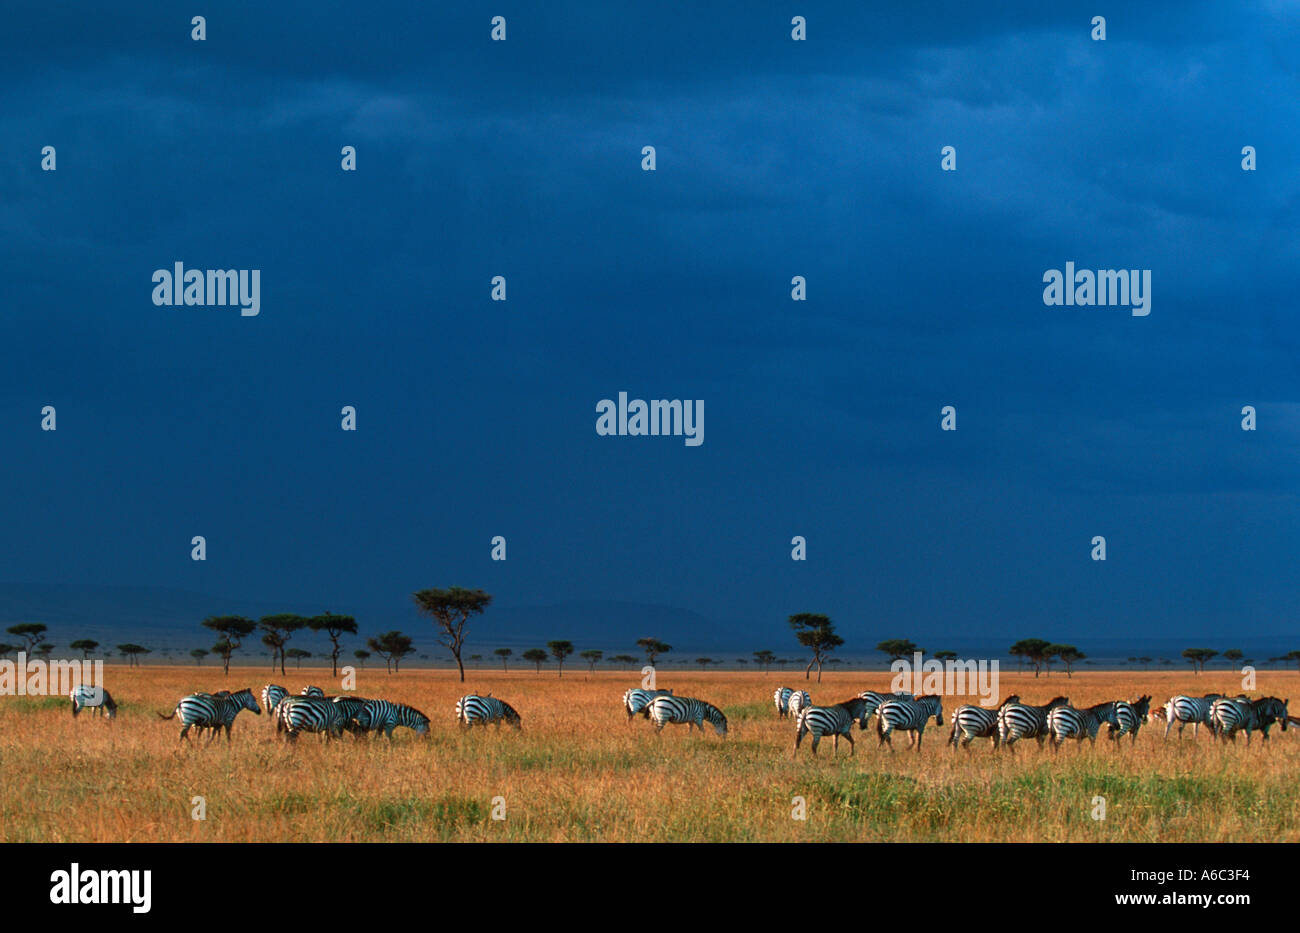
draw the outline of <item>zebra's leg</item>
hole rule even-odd
[[[813,755],[816,756],[818,752],[818,748],[821,738],[821,734],[814,733],[812,737],[811,746]]]
[[[915,739],[915,750],[919,753],[922,742],[924,730],[924,725],[916,730]]]
[[[189,729],[191,728],[191,724],[187,723],[184,723],[180,732],[178,741],[183,741],[187,740],[188,736]]]
[[[841,734],[837,732],[833,734],[833,757],[837,757],[838,745],[838,740]]]
[[[856,750],[854,739],[850,733],[846,733],[845,736],[846,740],[849,742],[851,751],[851,757],[855,756]]]

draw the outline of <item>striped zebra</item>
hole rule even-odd
[[[793,691],[791,687],[779,686],[774,691],[773,696],[773,700],[777,713],[780,718],[785,718],[789,716],[789,702]]]
[[[1112,727],[1117,726],[1115,711],[1116,701],[1108,701],[1085,709],[1077,709],[1068,705],[1055,707],[1047,714],[1047,730],[1051,739],[1053,750],[1057,752],[1066,738],[1072,738],[1081,743],[1086,736],[1094,746],[1097,734],[1103,722],[1110,723]]]
[[[952,730],[949,737],[949,742],[955,750],[959,746],[968,749],[973,738],[991,738],[993,748],[997,747],[999,741],[997,719],[999,709],[1011,703],[1019,703],[1021,698],[1017,695],[1008,696],[997,709],[989,709],[975,705],[964,705],[957,708],[952,715]]]
[[[1216,700],[1222,698],[1222,694],[1208,694],[1200,698],[1181,695],[1172,696],[1164,705],[1166,723],[1165,738],[1176,721],[1178,725],[1178,736],[1181,740],[1185,724],[1192,723],[1194,739],[1198,734],[1200,725],[1205,723],[1213,735],[1214,727],[1210,719],[1210,708]]]
[[[179,740],[185,740],[190,727],[196,726],[201,730],[205,728],[213,730],[209,743],[223,727],[229,742],[232,723],[240,711],[247,709],[260,716],[261,710],[250,688],[246,688],[233,694],[228,691],[222,691],[217,694],[192,694],[181,699],[170,715],[158,714],[161,719],[172,720],[179,714],[182,724]]]
[[[880,744],[888,744],[892,752],[892,732],[897,730],[915,732],[915,748],[919,752],[924,730],[929,718],[933,716],[937,725],[943,725],[942,703],[940,695],[923,695],[910,699],[891,699],[880,705],[876,710],[877,720],[877,732]]]
[[[857,696],[868,703],[868,710],[865,719],[875,714],[881,704],[891,700],[915,699],[913,695],[907,692],[883,693],[872,691],[865,691]]]
[[[833,756],[837,753],[839,737],[844,736],[851,746],[851,757],[857,750],[850,731],[855,721],[863,730],[870,715],[869,703],[861,697],[855,696],[841,703],[823,707],[809,705],[803,708],[797,720],[796,735],[794,750],[798,750],[805,734],[812,734],[811,744],[813,755],[817,754],[818,746],[822,737],[829,735],[833,737]]]
[[[356,720],[362,708],[370,701],[366,698],[346,695],[341,695],[332,698],[331,702],[340,708],[344,719],[344,728],[358,736],[362,731]]]
[[[720,709],[708,702],[699,699],[662,695],[655,698],[649,705],[649,717],[655,724],[657,731],[661,733],[665,724],[688,724],[688,732],[697,727],[703,733],[703,723],[706,721],[712,724],[718,735],[725,736],[728,728],[727,719]]]
[[[665,695],[672,695],[672,690],[650,690],[639,688],[631,688],[623,694],[623,705],[629,724],[635,715],[639,714],[644,718],[648,718],[648,705],[656,696]]]
[[[498,730],[504,721],[516,729],[521,729],[522,721],[517,711],[507,703],[490,695],[482,696],[472,694],[461,697],[456,704],[456,719],[462,727],[471,728],[475,725],[481,725],[485,727],[490,723],[495,723]]]
[[[74,719],[82,709],[92,709],[110,720],[116,717],[117,705],[107,690],[101,687],[92,687],[80,683],[71,690],[70,695],[72,714]]]
[[[372,699],[365,702],[354,718],[358,729],[362,733],[382,730],[390,741],[395,727],[404,726],[427,738],[430,721],[426,715],[412,707],[379,699]]]
[[[294,742],[302,731],[322,734],[327,742],[336,737],[340,737],[346,721],[343,708],[330,701],[317,697],[295,696],[286,698],[278,706],[277,732],[284,732],[286,741]]]
[[[810,695],[806,691],[798,690],[794,690],[790,697],[788,705],[789,715],[797,720],[801,710],[813,706]]]
[[[269,713],[273,713],[276,709],[279,703],[285,696],[289,695],[287,689],[282,686],[268,683],[262,688],[261,695],[262,705]],[[271,718],[278,723],[278,716],[272,716]]]
[[[1116,741],[1118,747],[1119,740],[1126,734],[1130,736],[1132,744],[1135,744],[1137,734],[1149,715],[1151,696],[1145,695],[1134,701],[1117,701],[1114,709],[1115,723],[1110,726],[1108,732],[1108,737]]]
[[[1058,696],[1045,705],[1039,706],[1027,705],[1019,702],[1006,704],[998,710],[999,745],[1013,751],[1014,743],[1023,738],[1035,738],[1041,747],[1047,734],[1047,717],[1049,712],[1056,707],[1069,705],[1069,697]]]
[[[1235,743],[1236,733],[1244,729],[1249,747],[1252,731],[1259,730],[1265,741],[1269,739],[1268,731],[1275,721],[1280,721],[1282,730],[1286,731],[1289,718],[1287,707],[1290,700],[1281,700],[1275,697],[1266,697],[1251,701],[1244,697],[1216,699],[1211,707],[1210,720],[1215,733],[1220,741],[1229,740]]]
[[[299,696],[319,698],[325,698],[325,694],[322,688],[317,686],[309,685],[302,689]]]

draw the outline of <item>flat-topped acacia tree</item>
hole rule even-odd
[[[337,677],[338,669],[338,660],[341,650],[339,639],[345,634],[356,635],[358,631],[357,623],[354,617],[347,615],[337,615],[328,612],[311,618],[307,622],[308,627],[315,632],[325,632],[330,639],[332,644],[331,660],[332,664],[332,675]]]
[[[805,669],[805,679],[809,679],[811,670],[815,664],[818,670],[818,680],[820,684],[823,666],[828,655],[836,649],[844,644],[844,639],[835,633],[833,624],[827,615],[816,613],[798,613],[789,616],[788,623],[794,631],[799,644],[811,650],[814,656]]]
[[[257,623],[250,619],[235,615],[210,617],[204,620],[202,625],[218,633],[222,637],[212,650],[222,657],[224,675],[228,676],[231,654],[240,647],[242,639],[255,631]]]
[[[444,589],[425,589],[412,594],[418,610],[432,618],[439,632],[438,641],[450,650],[457,663],[461,682],[465,682],[465,673],[461,654],[465,642],[467,622],[471,616],[481,614],[491,602],[493,596],[480,589],[473,590],[455,586]]]

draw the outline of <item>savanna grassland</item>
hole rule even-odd
[[[1163,725],[1147,724],[1134,746],[1112,747],[1102,734],[1095,748],[1071,744],[1057,754],[1026,741],[1012,754],[991,752],[985,739],[957,753],[946,745],[951,710],[966,699],[945,698],[945,726],[929,726],[919,755],[899,735],[893,755],[856,729],[857,755],[832,758],[828,739],[815,759],[805,744],[792,758],[793,725],[775,717],[770,695],[777,684],[806,686],[816,702],[835,702],[865,689],[888,690],[888,674],[829,672],[820,685],[793,674],[660,672],[660,685],[722,706],[732,728],[726,740],[669,725],[661,736],[642,718],[628,725],[619,697],[640,678],[636,673],[469,671],[464,686],[448,671],[359,671],[356,693],[411,703],[433,719],[429,740],[399,729],[391,745],[383,739],[324,741],[306,734],[293,747],[277,740],[269,716],[240,713],[231,742],[178,744],[179,723],[159,720],[187,692],[282,683],[294,693],[310,682],[336,693],[327,671],[305,670],[268,678],[266,669],[234,668],[228,679],[213,667],[107,667],[104,682],[122,708],[113,723],[87,713],[74,721],[66,698],[0,697],[0,837],[5,841],[868,841],[881,840],[1300,841],[1300,729],[1220,748],[1206,736],[1162,739]],[[1003,672],[1000,691],[1040,703],[1059,693],[1082,705],[1151,693],[1160,704],[1172,693],[1241,692],[1237,674],[1133,671],[1076,673],[1072,679]],[[493,693],[512,702],[523,716],[524,729],[459,731],[452,716],[456,698],[467,692]],[[1300,697],[1300,674],[1260,672],[1257,693]],[[506,820],[490,819],[494,797],[505,798]],[[807,800],[807,820],[792,819],[794,797]],[[1106,820],[1091,819],[1095,796],[1106,798]],[[190,818],[196,795],[206,801],[206,820]]]

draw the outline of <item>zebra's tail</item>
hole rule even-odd
[[[171,714],[163,715],[165,714],[159,713],[157,714],[160,719],[169,720],[174,719],[176,714],[176,710],[174,709]]]

